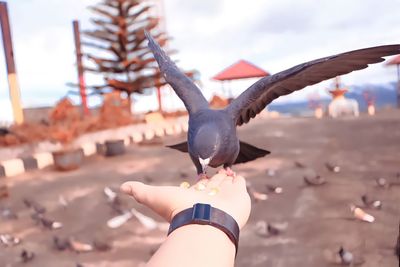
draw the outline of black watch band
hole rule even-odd
[[[239,234],[239,227],[237,223],[234,218],[225,212],[219,209],[215,208],[208,204],[198,203],[191,208],[182,211],[175,215],[171,222],[168,233],[168,235],[176,229],[189,224],[193,224],[210,225],[219,229],[225,233],[234,244],[236,249],[236,255],[238,250]]]

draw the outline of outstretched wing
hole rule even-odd
[[[385,61],[382,57],[398,54],[400,54],[400,45],[388,45],[357,50],[323,58],[301,64],[271,76],[264,77],[255,83],[235,99],[232,102],[226,109],[235,117],[237,126],[248,122],[252,118],[262,111],[265,107],[275,99],[281,96],[286,95],[303,88],[337,76],[349,73],[356,70],[367,68],[369,64]]]
[[[200,109],[208,108],[208,103],[202,94],[200,90],[185,74],[181,72],[170,58],[164,52],[159,45],[147,31],[144,32],[149,42],[148,45],[152,52],[167,83],[170,84],[176,93],[183,102],[185,106],[189,113],[193,113]]]

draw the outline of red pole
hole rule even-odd
[[[19,84],[18,83],[16,69],[14,61],[14,56],[9,18],[8,15],[7,2],[0,2],[0,20],[4,51],[7,68],[10,97],[13,111],[14,119],[17,124],[23,123],[24,119],[23,112],[21,105],[20,96]]]
[[[86,95],[85,88],[84,71],[82,61],[81,43],[80,38],[79,21],[75,20],[74,19],[73,24],[74,37],[75,41],[76,57],[77,64],[78,78],[80,92],[81,98],[81,103],[83,110],[84,115],[88,115],[89,113],[89,108],[88,110]]]

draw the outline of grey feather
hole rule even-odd
[[[148,45],[153,53],[155,58],[166,81],[171,85],[173,89],[185,105],[185,106],[189,113],[193,113],[201,109],[208,108],[208,101],[205,99],[200,90],[193,82],[193,81],[182,72],[178,69],[174,62],[166,55],[159,45],[147,31],[145,31],[145,35],[149,42]]]
[[[387,45],[357,50],[315,60],[301,64],[271,76],[264,77],[251,86],[239,96],[229,105],[228,109],[233,115],[238,126],[248,122],[252,118],[262,111],[265,107],[275,99],[306,87],[337,76],[349,73],[356,70],[367,68],[369,64],[385,61],[382,57],[398,54],[400,54],[400,45]]]
[[[226,168],[238,163],[244,163],[266,155],[270,152],[239,141],[236,132],[236,127],[245,123],[262,111],[270,102],[279,97],[331,78],[368,67],[368,64],[377,63],[383,61],[382,57],[391,55],[400,54],[400,45],[392,45],[363,49],[319,59],[298,65],[294,67],[271,76],[264,77],[247,89],[226,108],[219,110],[209,109],[207,101],[197,87],[187,76],[183,74],[163,51],[154,39],[146,32],[146,36],[149,41],[149,46],[166,80],[184,103],[189,113],[189,122],[188,141],[170,147],[184,152],[188,152],[199,174],[205,171],[203,167],[204,162],[208,162],[208,166],[217,167],[222,165]]]

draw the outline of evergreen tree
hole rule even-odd
[[[97,18],[91,19],[97,29],[83,33],[93,42],[83,42],[84,45],[96,49],[99,53],[95,53],[87,54],[88,58],[94,63],[94,67],[86,67],[87,70],[104,75],[105,84],[95,88],[102,90],[106,88],[110,88],[124,92],[128,94],[129,111],[131,102],[131,94],[136,93],[143,93],[144,89],[158,87],[164,85],[165,81],[162,77],[151,53],[147,46],[147,41],[144,34],[144,29],[150,32],[157,40],[164,47],[168,39],[166,35],[157,28],[159,20],[150,15],[151,7],[148,1],[140,0],[102,0],[100,3],[89,8],[97,15]]]

